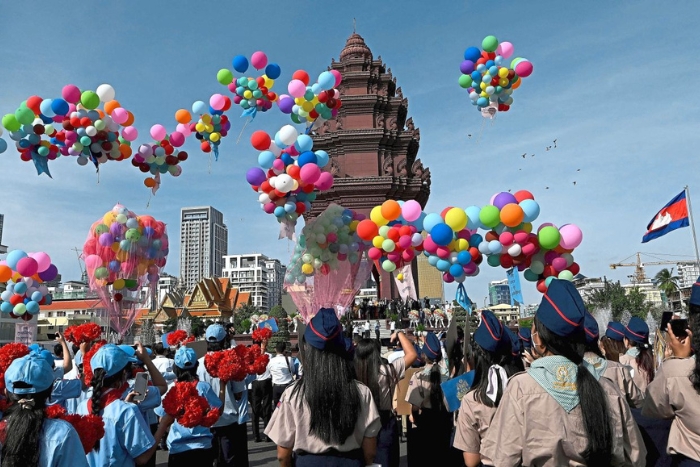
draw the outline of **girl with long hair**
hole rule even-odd
[[[129,356],[115,344],[106,344],[100,348],[90,360],[93,376],[91,381],[92,393],[91,398],[83,402],[78,409],[78,414],[83,415],[92,414],[99,415],[104,419],[105,433],[97,448],[87,455],[88,464],[92,467],[144,465],[149,461],[167,428],[165,421],[161,422],[154,437],[136,405],[131,403],[136,393],[130,393],[125,400],[120,399],[129,386],[128,379],[131,373],[131,364]]]
[[[623,397],[615,385],[605,377],[598,380],[584,359],[585,341],[584,321],[586,310],[582,299],[571,282],[555,279],[550,284],[536,313],[531,331],[534,352],[538,357],[527,372],[513,376],[509,381],[491,425],[482,443],[481,455],[498,467],[520,466],[538,466],[587,465],[601,467],[621,465],[644,466],[646,452],[639,432]]]
[[[472,348],[474,379],[469,392],[463,397],[459,411],[455,436],[453,446],[463,452],[464,463],[469,467],[476,467],[483,464],[491,465],[491,461],[480,456],[481,441],[485,436],[508,383],[508,378],[515,373],[512,363],[515,359],[520,360],[520,356],[512,357],[512,338],[503,324],[492,312],[485,310],[481,314],[481,321],[473,336]]]
[[[1,467],[87,467],[87,462],[79,436],[72,426],[67,422],[59,419],[51,419],[46,416],[47,401],[51,393],[54,379],[51,365],[35,353],[14,360],[5,373],[6,394],[9,406],[0,421]]]
[[[399,381],[405,377],[405,370],[413,364],[417,357],[417,353],[412,343],[402,331],[392,333],[390,340],[391,344],[398,340],[403,350],[404,356],[395,360],[390,364],[382,359],[380,353],[379,341],[370,339],[362,339],[357,342],[354,355],[354,365],[357,380],[363,383],[369,388],[380,415],[382,426],[377,438],[377,452],[374,462],[385,467],[398,467],[400,458],[399,430],[392,404],[393,395]]]
[[[627,350],[624,343],[625,333],[625,327],[620,322],[610,321],[607,326],[605,334],[600,340],[600,349],[603,355],[607,360],[619,362],[619,356],[624,355]]]
[[[411,420],[414,426],[409,444],[419,439],[423,446],[430,446],[430,450],[424,448],[414,451],[410,463],[427,464],[434,456],[434,452],[445,453],[450,452],[450,444],[453,426],[451,413],[447,411],[444,401],[441,383],[448,379],[447,365],[442,365],[442,349],[438,339],[434,333],[429,332],[425,338],[422,353],[425,364],[424,369],[413,374],[410,380],[405,400],[412,405]]]
[[[667,343],[673,353],[673,357],[664,361],[654,379],[647,387],[642,413],[645,416],[672,420],[667,445],[667,451],[672,457],[672,466],[677,467],[700,466],[700,360],[697,355],[697,349],[700,349],[700,288],[693,285],[689,310],[689,328],[686,336],[676,336],[670,324],[667,328]]]
[[[635,383],[643,393],[647,386],[654,378],[654,372],[655,368],[653,351],[649,342],[649,327],[643,320],[637,317],[632,317],[625,328],[625,332],[624,343],[627,350],[625,354],[618,357],[621,364],[629,366],[632,370],[632,375]]]
[[[304,377],[285,390],[265,432],[277,445],[277,455],[281,467],[301,467],[318,466],[359,467],[373,463],[376,452],[376,438],[381,428],[380,417],[369,388],[355,379],[352,358],[343,335],[342,326],[332,308],[322,308],[308,323],[301,340]]]

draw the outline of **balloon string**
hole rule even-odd
[[[211,174],[212,158],[211,152],[209,155],[208,168],[208,174]]]
[[[247,117],[243,127],[237,139],[236,144],[238,144],[239,143],[243,133],[251,119],[250,117]]]
[[[149,197],[146,207],[147,210],[150,206],[150,203],[152,198],[152,194],[153,193],[149,194]]]
[[[477,145],[480,144],[481,139],[486,125],[486,121],[482,119],[482,124],[480,129],[479,134],[477,138]]]

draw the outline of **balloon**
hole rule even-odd
[[[431,213],[426,215],[425,219],[423,221],[423,227],[426,232],[431,233],[433,228],[437,225],[443,223],[442,217],[438,214],[434,213]]]
[[[559,231],[556,227],[552,226],[545,226],[539,231],[537,235],[539,243],[542,248],[550,250],[556,248],[559,244],[561,238]]]
[[[164,139],[167,133],[167,132],[164,126],[159,124],[156,124],[151,127],[150,132],[151,137],[156,140],[159,141]]]
[[[381,207],[381,211],[382,217],[390,221],[396,220],[400,217],[401,213],[401,207],[397,201],[393,200],[388,200],[383,203]]]
[[[445,246],[449,244],[453,239],[453,229],[446,224],[440,223],[432,227],[430,234],[433,241],[438,245]]]
[[[489,52],[495,52],[499,44],[497,38],[494,36],[490,35],[486,37],[485,37],[482,42],[482,47],[484,51]]]
[[[529,199],[525,199],[518,204],[522,209],[524,214],[523,221],[528,223],[536,220],[540,212],[540,208],[537,202],[533,200]]]
[[[516,227],[522,223],[524,218],[525,214],[522,208],[517,204],[507,204],[501,209],[500,214],[500,219],[503,224],[508,227]]]
[[[507,59],[511,57],[513,53],[514,49],[512,43],[504,41],[504,42],[499,43],[499,44],[496,50],[496,54],[502,56],[503,59]]]
[[[27,257],[27,253],[21,250],[13,250],[8,253],[5,260],[7,266],[11,268],[16,270],[17,264],[20,260]]]
[[[270,147],[271,139],[269,135],[264,131],[259,130],[254,132],[251,136],[251,143],[254,148],[260,151],[266,150]]]
[[[561,237],[559,245],[563,248],[568,250],[572,250],[579,246],[582,241],[583,234],[579,227],[573,224],[566,224],[559,228],[559,232]]]
[[[99,98],[101,102],[105,103],[114,100],[116,94],[114,89],[111,85],[107,84],[103,84],[98,86],[95,93]],[[67,112],[60,113],[56,112],[57,115],[61,115]]]
[[[533,67],[532,63],[527,60],[520,60],[515,67],[515,71],[517,75],[523,78],[527,77],[531,75],[533,71]]]
[[[479,220],[485,227],[492,228],[496,226],[500,221],[500,213],[499,209],[495,206],[491,205],[487,205],[480,209]]]
[[[15,270],[21,275],[25,277],[30,277],[38,272],[38,264],[34,258],[28,257],[24,257],[18,261]]]
[[[289,125],[285,125],[277,133],[279,137],[281,142],[287,146],[293,145],[298,136],[298,132],[293,126]]]
[[[462,209],[458,208],[451,208],[445,215],[445,223],[455,232],[463,230],[466,226],[468,221],[466,212]]]
[[[266,66],[265,71],[265,75],[269,78],[273,80],[277,79],[281,75],[281,71],[280,66],[275,63],[271,63]]]
[[[239,56],[234,57],[233,62],[232,62],[234,70],[240,73],[245,73],[248,68],[248,61],[246,57],[241,55],[237,55]]]
[[[266,179],[266,173],[261,169],[256,167],[248,170],[246,174],[246,179],[249,184],[257,186],[261,185]]]
[[[502,192],[495,195],[491,204],[495,205],[498,209],[502,209],[505,205],[513,203],[517,203],[517,199],[510,193],[506,192]]]
[[[252,54],[250,63],[254,66],[253,67],[259,70],[264,68],[267,64],[267,58],[266,54],[260,51],[257,51]]]
[[[401,207],[401,214],[404,219],[409,222],[413,222],[419,218],[422,211],[422,207],[417,201],[413,200],[408,200]]]
[[[301,98],[306,92],[306,85],[301,81],[297,79],[293,79],[288,85],[288,91],[291,96],[297,98]]]

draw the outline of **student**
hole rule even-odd
[[[82,388],[82,381],[75,379],[68,379],[58,378],[54,380],[50,397],[47,402],[47,405],[59,405],[64,407],[67,400],[79,398],[81,396]],[[36,356],[45,360],[51,366],[55,376],[56,374],[54,366],[55,361],[54,356],[52,353],[46,350],[43,350],[39,352],[31,352]]]
[[[600,340],[601,346],[601,350],[605,358],[612,361],[619,362],[619,356],[625,354],[626,350],[624,342],[625,334],[625,327],[621,323],[614,321],[610,321],[607,326],[605,334]]]
[[[584,360],[585,333],[584,329],[585,305],[572,282],[554,279],[550,284],[536,313],[531,331],[534,351],[538,357],[527,372],[516,375],[510,379],[489,429],[482,443],[480,454],[498,467],[523,466],[549,467],[568,465],[585,465],[596,466],[621,465],[644,466],[646,453],[641,436],[623,396],[612,382],[605,377],[597,381]]]
[[[167,439],[167,445],[169,450],[168,461],[168,467],[190,467],[196,465],[211,466],[214,460],[214,453],[212,447],[212,440],[213,436],[209,428],[201,426],[196,426],[192,428],[188,428],[181,425],[171,417],[165,414],[164,409],[160,408],[155,411],[161,417],[166,417],[166,424],[172,423]],[[181,347],[176,351],[173,369],[177,382],[197,382],[196,387],[199,394],[206,398],[211,408],[221,408],[222,402],[209,384],[198,379],[197,370],[199,363],[193,349],[185,347]]]
[[[667,330],[667,343],[673,354],[671,358],[664,361],[654,379],[647,387],[642,413],[645,416],[672,420],[666,451],[673,457],[673,466],[682,467],[700,466],[700,361],[696,350],[700,348],[700,291],[698,286],[692,286],[689,313],[689,329],[685,337],[676,337],[669,323]],[[693,357],[693,347],[697,353]]]
[[[131,392],[125,400],[120,399],[129,386],[127,381],[131,371],[131,363],[128,355],[115,344],[106,344],[97,351],[90,361],[93,374],[91,383],[92,391],[91,398],[83,402],[78,409],[78,414],[83,415],[93,414],[101,416],[104,422],[105,434],[96,449],[87,454],[87,460],[90,467],[130,467],[136,465],[145,465],[155,453],[157,445],[165,433],[166,425],[161,423],[154,437],[136,405],[131,403],[136,393]]]
[[[354,379],[353,362],[349,356],[341,326],[333,308],[321,308],[309,322],[301,339],[302,357],[306,372],[304,377],[284,392],[265,433],[277,444],[277,456],[281,467],[318,467],[322,466],[359,467],[372,464],[376,451],[376,437],[381,428],[381,421],[369,388]]]
[[[153,363],[155,367],[168,382],[172,381],[176,378],[173,372],[173,359],[167,357],[166,352],[167,354],[168,349],[164,346],[162,342],[158,342],[153,346],[153,350],[155,354],[155,358],[153,359]]]
[[[53,372],[50,365],[42,358],[35,354],[30,354],[13,361],[4,374],[6,393],[10,405],[0,422],[0,434],[2,466],[7,467],[87,467],[88,465],[80,439],[77,433],[69,423],[59,419],[50,419],[45,416],[46,402],[51,393],[53,381]]]
[[[376,340],[379,341],[380,339],[380,324],[378,319],[377,319],[374,327]]]
[[[286,349],[286,342],[278,342],[275,347],[276,355],[268,362],[267,369],[271,375],[272,391],[272,407],[276,408],[282,394],[285,390],[293,381],[293,377],[294,373],[290,359],[285,353]]]
[[[250,390],[251,396],[251,407],[253,411],[252,429],[256,444],[263,441],[260,435],[260,425],[261,419],[263,424],[263,432],[269,423],[272,413],[272,394],[273,388],[269,364],[264,373],[255,377]],[[263,353],[266,347],[266,342],[255,342],[260,344]],[[273,355],[268,354],[271,360]],[[267,437],[266,441],[271,441]]]
[[[534,361],[534,357],[532,355],[531,329],[526,327],[522,328],[519,328],[517,335],[523,347],[523,354],[522,358],[523,364],[525,368],[529,368],[532,361]]]
[[[74,367],[71,373],[74,373],[76,380],[80,382],[81,391],[78,397],[66,399],[62,404],[69,414],[77,414],[79,408],[82,403],[90,397],[90,389],[85,385],[83,367],[83,355],[88,351],[88,343],[84,343],[80,345],[80,350],[75,353],[74,363]]]
[[[399,381],[405,377],[405,370],[415,362],[417,354],[411,342],[402,331],[391,335],[390,340],[391,344],[398,341],[404,350],[403,358],[396,359],[390,364],[381,360],[379,343],[375,340],[361,339],[355,348],[354,361],[355,371],[357,379],[369,388],[375,403],[378,409],[382,426],[377,438],[377,451],[374,462],[385,467],[398,467],[400,458],[399,430],[393,406],[393,396]]]
[[[506,326],[504,326],[505,333],[508,335],[509,341],[511,344],[511,358],[504,361],[504,367],[508,373],[509,376],[519,372],[525,371],[525,368],[523,358],[523,347],[521,342],[516,333]]]
[[[624,343],[627,350],[625,354],[618,357],[621,364],[629,366],[632,370],[632,376],[635,383],[643,393],[647,386],[654,379],[654,359],[653,352],[648,340],[649,334],[649,329],[647,324],[641,319],[637,317],[632,317],[625,329]]]
[[[474,368],[474,378],[471,389],[462,399],[457,420],[455,436],[453,446],[463,452],[464,463],[468,467],[475,467],[483,464],[492,465],[490,459],[480,457],[481,441],[485,436],[512,373],[508,371],[510,361],[521,357],[513,357],[511,337],[502,323],[491,311],[483,310],[481,321],[473,336],[472,349],[473,362],[469,365]]]
[[[415,457],[409,460],[409,465],[427,465],[434,457],[434,452],[445,453],[449,452],[452,429],[452,415],[445,406],[441,387],[441,383],[447,380],[447,372],[442,360],[442,354],[439,339],[430,331],[424,339],[424,344],[421,350],[425,361],[425,368],[421,371],[414,373],[410,380],[405,400],[412,405],[412,422],[415,426],[410,441],[414,443],[419,440],[425,445],[430,446],[430,449],[422,449],[414,451]]]

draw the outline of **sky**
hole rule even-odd
[[[640,1],[589,3],[546,1],[499,3],[497,12],[470,1],[444,2],[445,9],[424,1],[289,2],[272,0],[261,3],[222,1],[115,2],[65,1],[55,4],[29,0],[0,3],[0,114],[12,112],[29,96],[57,97],[66,83],[93,90],[103,82],[112,85],[121,104],[134,113],[140,141],[149,142],[148,129],[159,122],[174,130],[174,112],[226,89],[215,80],[218,69],[230,67],[233,56],[261,50],[282,67],[282,75],[273,90],[280,92],[296,68],[316,76],[339,56],[354,23],[373,53],[391,69],[409,102],[409,114],[421,131],[420,159],[432,172],[432,193],[425,211],[437,213],[447,206],[485,205],[496,191],[531,190],[542,209],[537,223],[578,224],[585,238],[574,254],[583,275],[625,281],[634,268],[608,268],[638,251],[691,258],[694,254],[690,229],[680,230],[642,246],[641,238],[654,214],[687,185],[700,207],[696,149],[700,142],[700,106],[693,86],[700,71],[700,47],[695,32],[700,3],[680,1],[671,8],[662,2]],[[166,222],[172,246],[165,272],[178,276],[180,207],[210,205],[223,212],[229,231],[229,254],[258,252],[287,261],[294,244],[278,239],[278,225],[273,216],[264,214],[245,180],[245,171],[256,164],[258,154],[248,143],[251,132],[260,129],[274,134],[289,118],[274,111],[258,115],[235,143],[245,121],[232,112],[232,134],[222,142],[218,162],[199,151],[192,137],[184,147],[190,154],[179,179],[166,175],[156,197],[143,185],[143,175],[127,161],[102,164],[99,177],[91,166],[79,167],[73,158],[58,159],[50,165],[54,179],[37,175],[32,164],[21,161],[13,146],[0,156],[0,212],[6,216],[2,244],[28,251],[47,251],[65,280],[80,278],[80,267],[73,248],[81,248],[91,224],[118,202],[139,214],[148,214]],[[534,73],[515,91],[513,108],[492,121],[484,120],[457,83],[464,50],[490,34],[514,44],[516,54],[534,63]],[[473,301],[481,304],[489,281],[505,278],[504,270],[483,266],[480,275],[464,283]],[[538,302],[540,297],[531,284],[524,285],[525,303]],[[445,288],[448,299],[455,293],[452,286]],[[557,149],[545,151],[557,139]],[[649,268],[651,276],[661,267]]]

